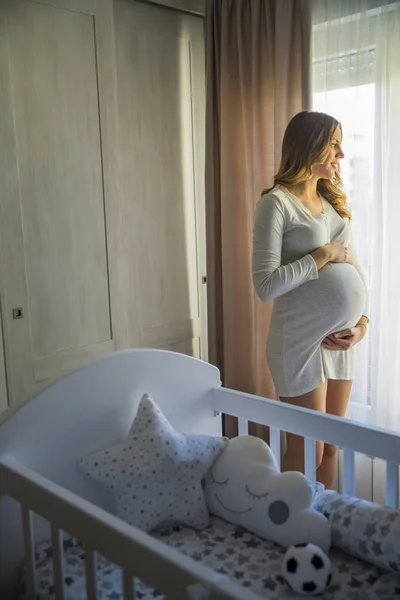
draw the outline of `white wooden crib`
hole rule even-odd
[[[349,421],[222,388],[217,368],[190,357],[160,350],[133,350],[115,353],[75,372],[31,400],[0,425],[0,599],[7,600],[17,599],[22,565],[26,565],[27,594],[29,599],[36,598],[34,543],[52,537],[54,576],[57,598],[64,600],[63,554],[61,536],[64,530],[81,541],[85,549],[87,596],[90,600],[96,599],[96,552],[122,568],[125,600],[135,599],[135,578],[142,580],[174,600],[211,599],[250,600],[256,596],[234,583],[216,578],[213,571],[195,562],[148,535],[125,524],[112,514],[114,508],[111,495],[77,469],[78,459],[126,437],[141,395],[147,392],[154,397],[167,418],[176,429],[186,432],[221,435],[221,413],[239,417],[239,434],[247,434],[248,420],[270,426],[271,446],[279,463],[281,430],[305,436],[306,474],[311,480],[315,480],[315,442],[320,440],[343,448],[343,465],[341,487],[344,493],[354,494],[356,452],[384,459],[387,465],[387,505],[397,508],[399,501],[400,436]]]

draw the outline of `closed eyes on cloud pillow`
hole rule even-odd
[[[180,523],[200,529],[209,526],[209,515],[202,486],[202,481],[210,467],[227,443],[227,438],[180,433],[174,429],[151,398],[145,394],[140,402],[136,416],[126,439],[112,447],[81,459],[79,465],[89,476],[108,487],[115,496],[118,516],[125,521],[143,530],[148,531],[165,524]]]
[[[299,543],[312,543],[320,547],[323,551],[328,552],[331,542],[331,527],[327,519],[312,507],[314,492],[313,488],[302,473],[295,472],[280,473],[274,457],[268,445],[260,439],[250,436],[240,436],[229,441],[227,446],[214,463],[207,476],[205,486],[206,500],[210,513],[242,527],[264,538],[274,542],[286,548]]]

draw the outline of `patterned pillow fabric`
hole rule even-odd
[[[145,394],[140,402],[138,410],[127,438],[113,447],[81,459],[79,464],[88,475],[111,489],[116,499],[118,516],[123,520],[145,531],[150,531],[161,525],[179,523],[199,529],[207,527],[209,523],[209,515],[202,486],[202,481],[210,467],[226,445],[228,439],[202,435],[177,433],[151,398]]]
[[[400,511],[386,507],[350,496],[346,496],[327,490],[317,497],[314,503],[314,507],[328,518],[332,526],[332,545],[337,547],[355,556],[384,569],[395,572],[400,572]]]

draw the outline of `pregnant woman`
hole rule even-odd
[[[346,412],[352,384],[354,364],[354,347],[365,335],[368,322],[368,299],[365,279],[356,257],[351,237],[350,216],[340,176],[340,161],[344,156],[341,146],[342,132],[339,122],[326,114],[314,112],[301,112],[291,120],[284,135],[281,164],[272,189],[264,191],[256,209],[253,245],[253,280],[258,296],[264,301],[275,300],[267,346],[267,357],[277,393],[281,401],[343,417]],[[337,447],[317,442],[317,480],[327,487],[332,487],[337,465]],[[302,437],[287,433],[287,446],[282,466],[284,470],[304,470],[304,450]]]

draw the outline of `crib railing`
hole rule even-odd
[[[386,461],[386,504],[390,507],[399,508],[399,474],[400,452],[400,435],[330,415],[323,415],[318,412],[239,392],[224,388],[214,388],[213,393],[213,405],[216,413],[223,413],[239,418],[239,435],[248,434],[248,421],[268,426],[270,430],[270,445],[279,465],[281,454],[281,432],[294,433],[305,438],[305,474],[314,483],[316,475],[316,441],[328,443],[343,449],[343,463],[341,489],[344,494],[355,495],[355,453],[363,454]]]
[[[140,580],[174,600],[257,600],[251,592],[228,580],[218,580],[212,570],[194,561],[143,532],[127,525],[112,515],[5,456],[0,461],[0,491],[20,502],[25,556],[27,593],[28,600],[35,600],[37,588],[35,578],[35,543],[33,527],[33,513],[39,514],[50,523],[53,548],[54,582],[57,600],[65,600],[62,532],[66,532],[81,542],[84,548],[88,600],[98,600],[96,573],[96,556],[101,555],[122,569],[124,600],[136,600],[135,581]],[[391,507],[398,507],[399,497],[400,436],[372,427],[305,409],[222,388],[214,388],[212,392],[213,411],[239,417],[239,434],[247,434],[249,420],[270,427],[270,444],[279,464],[281,451],[281,431],[299,434],[305,439],[305,471],[310,481],[315,481],[316,465],[316,442],[321,441],[343,448],[342,491],[347,494],[355,494],[355,452],[386,460],[386,504]]]
[[[98,553],[122,569],[124,600],[136,600],[135,581],[139,579],[174,600],[257,600],[256,596],[225,578],[219,577],[211,570],[145,533],[124,523],[116,517],[12,460],[4,456],[0,461],[0,492],[14,498],[21,506],[25,560],[27,600],[36,600],[37,589],[35,577],[35,544],[33,524],[33,513],[38,514],[50,522],[53,551],[54,583],[57,600],[65,600],[62,533],[67,532],[83,544],[85,555],[87,600],[98,600],[96,573],[96,557]]]

